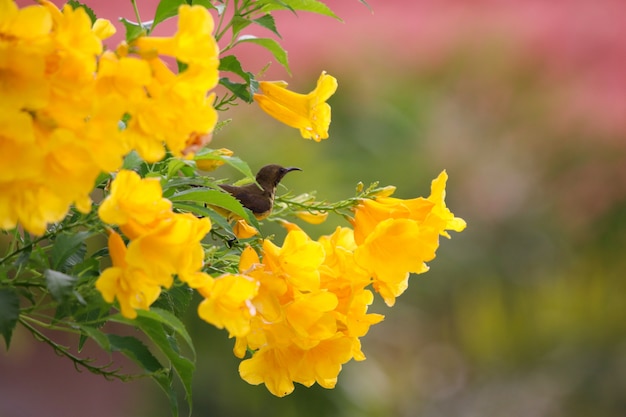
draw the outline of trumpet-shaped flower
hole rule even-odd
[[[319,271],[319,267],[322,263],[324,259],[324,251],[321,244],[312,240],[306,233],[300,230],[291,230],[287,235],[282,248],[275,245],[267,239],[263,242],[264,263],[275,273],[284,276],[291,285],[296,289],[300,291],[313,291],[319,289],[320,276]]]
[[[147,273],[142,269],[129,265],[126,261],[127,249],[121,237],[116,232],[110,232],[108,244],[113,266],[104,270],[96,282],[96,287],[106,301],[110,303],[117,299],[120,305],[121,312],[124,317],[132,319],[137,316],[137,309],[147,310],[158,297],[161,291],[160,282],[162,278]]]
[[[198,313],[199,317],[221,329],[226,327],[230,337],[244,337],[250,332],[250,320],[256,313],[251,301],[258,291],[259,283],[253,279],[244,275],[227,274],[211,281],[209,285],[200,289],[205,298],[198,307]]]
[[[126,235],[132,239],[151,230],[156,222],[163,218],[171,216],[171,202],[163,197],[159,178],[148,178],[142,179],[135,171],[121,170],[111,184],[111,192],[102,203],[98,211],[99,217],[106,223],[120,226]]]
[[[389,306],[394,305],[396,297],[404,292],[408,285],[409,273],[422,273],[428,270],[426,263],[434,258],[438,247],[440,234],[449,238],[446,230],[462,231],[465,227],[465,221],[455,217],[445,204],[445,186],[448,174],[444,171],[432,182],[431,195],[428,199],[420,198],[405,200],[389,197],[380,197],[373,200],[365,200],[356,207],[353,222],[355,240],[358,246],[355,251],[355,259],[358,264],[374,277],[374,288],[378,291]]]
[[[133,239],[128,247],[127,262],[142,268],[156,275],[166,272],[170,277],[169,281],[161,283],[168,288],[171,284],[171,275],[177,274],[181,280],[186,281],[188,276],[192,276],[203,266],[204,252],[200,242],[212,227],[209,218],[197,218],[190,213],[178,214],[173,213],[169,217],[162,219],[149,231]]]
[[[291,127],[299,129],[303,138],[312,139],[317,142],[328,138],[328,130],[331,120],[331,108],[326,102],[335,92],[337,88],[337,80],[323,71],[313,91],[307,94],[299,94],[286,89],[286,82],[259,82],[260,93],[254,95],[255,100],[262,110],[281,122]]]

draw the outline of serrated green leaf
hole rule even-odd
[[[303,11],[315,13],[331,17],[336,19],[342,21],[326,4],[316,0],[286,0],[276,1],[270,0],[261,2],[266,4],[261,8],[265,12],[273,10],[278,10],[288,8],[297,11]]]
[[[104,350],[111,353],[111,343],[108,335],[96,328],[91,326],[83,325],[78,324],[80,330],[89,338],[93,340]],[[84,342],[82,342],[78,347],[79,353],[83,346]]]
[[[130,336],[121,336],[109,334],[107,336],[111,347],[111,351],[119,351],[139,365],[143,370],[147,372],[150,376],[163,390],[167,394],[170,401],[170,410],[173,416],[178,417],[178,402],[176,392],[173,386],[173,373],[169,370],[163,367],[160,363],[143,343],[139,340]]]
[[[237,97],[241,99],[246,103],[250,103],[253,101],[253,97],[248,88],[247,84],[233,82],[229,80],[229,79],[225,77],[221,77],[219,80],[219,84],[223,86],[233,93]]]
[[[187,330],[184,324],[180,319],[170,312],[159,308],[151,307],[151,310],[138,310],[138,316],[155,321],[167,326],[183,339],[193,353],[195,359],[195,350],[192,339]]]
[[[85,240],[92,234],[86,231],[82,231],[75,234],[64,233],[57,236],[55,240],[50,254],[51,258],[51,264],[53,269],[62,271],[66,271],[83,261],[86,251],[86,247]]]
[[[258,38],[254,36],[250,35],[241,35],[237,41],[237,43],[253,43],[261,46],[267,49],[286,70],[291,76],[291,74],[288,62],[287,53],[280,45],[279,43],[272,39],[266,38]]]
[[[157,300],[152,304],[151,309],[160,308],[172,312],[175,316],[180,317],[186,312],[193,298],[194,291],[186,285],[177,285],[166,291],[163,291]]]
[[[46,285],[52,296],[55,300],[60,302],[66,299],[72,292],[75,281],[76,283],[76,278],[58,271],[50,269],[46,269],[44,272],[44,276],[46,280]]]
[[[124,25],[126,32],[125,36],[126,40],[129,44],[141,36],[146,35],[147,31],[145,27],[138,23],[132,22],[124,18],[119,18],[120,22]]]
[[[70,6],[71,8],[75,10],[79,8],[83,8],[90,19],[92,25],[96,22],[97,18],[96,15],[93,10],[89,7],[75,0],[69,0],[66,4]]]
[[[220,207],[241,217],[249,221],[248,213],[244,209],[240,202],[230,194],[221,191],[203,188],[196,188],[182,191],[169,198],[173,202],[178,202],[182,201],[193,202],[200,202],[208,205]]]
[[[141,367],[145,371],[149,373],[153,373],[165,370],[164,368],[143,342],[136,338],[131,336],[121,336],[113,334],[107,334],[111,351],[117,351],[122,353],[131,359]],[[123,321],[123,323],[128,324],[128,321]]]
[[[266,14],[256,19],[253,19],[253,22],[271,31],[277,35],[278,36],[282,38],[278,31],[277,30],[274,17],[270,14]]]
[[[237,157],[229,156],[221,156],[220,154],[220,158],[225,162],[243,174],[248,178],[255,181],[255,174],[253,174],[248,164],[244,161]]]
[[[9,349],[13,331],[16,325],[19,315],[20,308],[19,307],[19,297],[16,291],[11,289],[0,289],[0,331],[5,341],[5,345],[7,350]]]
[[[161,323],[163,317],[153,318],[149,312],[139,310],[138,315],[134,320],[130,320],[118,315],[112,316],[111,321],[129,324],[138,327],[142,332],[146,334],[158,349],[167,357],[176,373],[179,377],[184,387],[191,416],[192,398],[192,392],[191,385],[193,374],[195,367],[193,361],[186,357],[180,355],[176,340],[170,337]]]
[[[236,38],[240,32],[251,24],[252,24],[252,21],[243,17],[239,16],[234,16],[231,21],[232,23],[232,38]]]
[[[182,5],[188,2],[184,0],[161,0],[158,5],[154,17],[152,26],[152,30],[160,23],[164,21],[169,18],[176,16],[178,13],[178,8]]]
[[[139,316],[134,320],[138,323],[139,327],[152,341],[170,361],[172,366],[176,372],[182,383],[186,394],[189,410],[189,415],[191,415],[192,405],[192,383],[193,373],[195,369],[195,365],[193,361],[179,354],[175,340],[169,338],[162,325],[155,321],[145,317]]]
[[[240,62],[236,56],[232,55],[230,55],[220,58],[219,71],[226,71],[234,73],[238,75],[248,83],[254,78],[252,73],[245,71],[242,67]]]

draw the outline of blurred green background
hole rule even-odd
[[[428,274],[411,277],[410,286],[391,310],[378,300],[371,310],[387,317],[361,340],[367,361],[345,365],[335,390],[298,386],[292,395],[279,399],[240,380],[228,335],[198,320],[193,310],[188,317],[199,357],[195,379],[194,416],[355,417],[421,416],[542,417],[624,416],[626,411],[626,155],[626,32],[620,20],[626,9],[621,0],[592,2],[398,1],[370,0],[374,14],[356,1],[339,0],[326,2],[345,20],[344,24],[320,16],[279,13],[276,19],[292,64],[293,78],[273,64],[265,79],[286,79],[295,91],[309,92],[323,69],[339,79],[339,89],[329,102],[334,110],[329,139],[321,143],[302,140],[297,132],[267,117],[256,106],[238,106],[223,116],[233,120],[215,136],[212,146],[229,148],[256,169],[269,162],[297,166],[304,170],[286,177],[281,192],[302,193],[316,191],[318,199],[336,201],[353,195],[357,182],[397,186],[396,197],[407,198],[428,194],[431,180],[444,168],[449,172],[447,205],[469,224],[463,233],[444,239]],[[165,398],[147,381],[130,384],[104,383],[76,371],[65,362],[63,378],[83,378],[71,396],[91,398],[92,410],[74,413],[61,402],[49,401],[48,416],[168,416]],[[252,72],[258,71],[272,58],[252,49],[244,60]],[[332,231],[343,220],[330,218],[326,224],[305,228],[314,238]],[[221,167],[214,176],[238,179],[237,173]],[[5,406],[0,405],[0,417],[24,416]],[[0,357],[0,381],[10,357]],[[270,224],[263,233],[280,233],[280,228]],[[32,343],[15,336],[14,347]],[[24,376],[29,359],[20,361]]]

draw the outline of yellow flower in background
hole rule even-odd
[[[304,211],[299,211],[294,214],[302,220],[310,224],[317,225],[323,223],[328,217],[329,212],[313,211],[306,210]]]
[[[256,228],[249,224],[243,219],[238,219],[233,227],[233,232],[236,237],[240,239],[247,239],[259,234],[259,232]]]
[[[302,352],[302,356],[298,362],[296,368],[293,372],[294,381],[309,387],[316,382],[321,386],[327,389],[331,389],[335,387],[340,372],[343,364],[349,361],[353,356],[353,342],[351,338],[340,336],[323,341],[314,348]]]
[[[140,266],[147,271],[156,275],[166,272],[169,276],[177,274],[181,280],[185,281],[187,276],[192,275],[203,267],[204,252],[200,242],[210,230],[212,224],[208,218],[198,218],[189,213],[173,213],[166,218],[161,219],[143,234],[131,240],[128,249],[127,262],[133,265]],[[163,287],[169,287],[171,283],[170,277],[167,282],[163,282]]]
[[[259,283],[253,279],[244,275],[226,274],[212,280],[210,284],[200,290],[205,297],[198,307],[198,313],[199,317],[220,329],[225,328],[229,331],[229,337],[244,337],[250,332],[250,320],[256,313],[251,301],[258,291]]]
[[[111,304],[116,298],[119,302],[122,315],[127,318],[132,319],[137,316],[137,309],[148,310],[151,304],[157,299],[161,292],[161,287],[156,277],[148,274],[142,269],[128,265],[126,261],[127,249],[120,235],[114,232],[110,232],[108,243],[109,251],[113,266],[106,269],[102,272],[95,285],[105,300]]]
[[[101,204],[98,210],[99,217],[104,223],[120,226],[126,235],[132,239],[149,231],[157,220],[171,216],[171,202],[163,197],[159,178],[148,178],[142,179],[135,171],[121,170],[112,181],[109,194]]]
[[[294,347],[282,348],[267,347],[256,352],[252,357],[241,362],[239,366],[240,377],[250,384],[257,385],[264,383],[269,391],[274,395],[278,397],[282,397],[291,393],[294,389],[293,378],[292,374],[294,369],[301,360],[302,356],[300,350]]]
[[[337,332],[337,326],[334,314],[332,313],[338,304],[337,296],[331,292],[321,290],[314,292],[302,294],[296,294],[293,301],[285,307],[285,318],[287,322],[295,332],[295,336],[291,341],[302,349],[311,349],[320,343],[320,341],[328,339],[334,336]]]
[[[203,171],[213,171],[226,163],[221,159],[215,159],[216,156],[224,156],[228,157],[233,156],[234,152],[230,150],[225,148],[221,148],[212,151],[209,155],[213,156],[213,158],[206,155],[199,157],[197,155],[195,159],[197,168]]]
[[[300,291],[313,291],[319,289],[319,267],[323,261],[324,257],[324,251],[321,244],[312,240],[306,233],[300,230],[290,230],[287,235],[281,248],[277,246],[267,239],[263,243],[263,252],[264,256],[263,261],[274,273],[284,276],[291,285]]]
[[[259,82],[260,93],[254,95],[254,99],[262,110],[281,122],[291,127],[299,129],[303,138],[318,141],[328,138],[328,130],[331,120],[331,108],[326,102],[335,92],[337,88],[337,80],[323,71],[313,91],[307,94],[299,94],[286,89],[286,82]]]

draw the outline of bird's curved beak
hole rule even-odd
[[[303,170],[297,167],[286,167],[285,169],[284,167],[285,173],[287,173],[293,171],[301,171]]]

